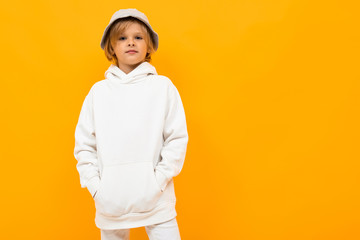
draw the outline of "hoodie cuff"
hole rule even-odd
[[[100,178],[97,176],[96,176],[92,178],[88,181],[87,186],[89,193],[90,191],[91,196],[94,196],[95,192],[98,190],[100,183]]]
[[[168,182],[168,180],[166,176],[162,173],[160,171],[156,170],[155,172],[155,176],[158,184],[160,187],[162,192],[164,191],[166,186]]]

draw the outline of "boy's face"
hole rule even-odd
[[[117,58],[118,62],[119,68],[127,74],[134,69],[145,60],[145,58],[147,51],[147,45],[145,39],[146,34],[139,23],[133,23],[122,33],[116,41],[115,45],[113,48]]]

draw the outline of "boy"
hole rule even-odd
[[[176,219],[177,214],[175,208],[176,201],[173,178],[179,174],[183,167],[188,141],[188,135],[185,114],[179,93],[169,78],[157,74],[155,67],[150,64],[151,56],[158,48],[158,34],[154,31],[145,15],[135,9],[121,9],[113,14],[109,24],[105,29],[101,42],[101,47],[105,52],[106,57],[113,62],[105,73],[105,79],[95,83],[91,88],[84,101],[75,132],[75,144],[74,155],[78,162],[76,166],[80,176],[81,187],[88,189],[94,199],[96,210],[95,222],[97,227],[101,229],[101,239],[129,239],[129,229],[144,226],[150,240],[174,240],[181,239]]]

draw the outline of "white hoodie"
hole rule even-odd
[[[76,166],[80,176],[81,188],[86,187],[94,198],[96,210],[95,222],[97,227],[101,229],[112,229],[133,228],[155,224],[169,220],[177,216],[175,205],[176,200],[173,179],[182,169],[187,149],[188,137],[184,108],[178,91],[169,78],[157,74],[155,67],[147,62],[143,62],[128,74],[112,64],[105,73],[105,80],[98,81],[92,86],[83,103],[75,132],[75,141],[74,156],[78,162]]]

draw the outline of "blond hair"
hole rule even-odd
[[[144,39],[147,45],[147,49],[148,51],[145,57],[145,61],[150,62],[151,60],[151,56],[155,51],[154,46],[155,46],[151,30],[141,21],[133,17],[128,17],[124,18],[121,18],[114,22],[107,33],[105,40],[104,52],[107,59],[113,63],[117,66],[118,66],[118,60],[115,54],[113,47],[119,37],[131,24],[135,23],[139,23],[141,27],[146,34]]]

